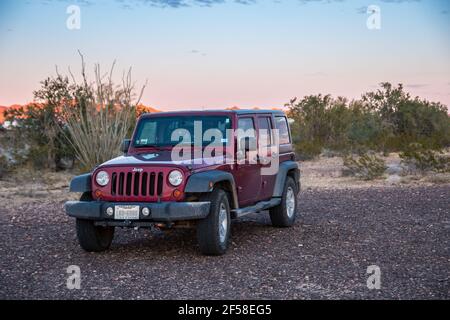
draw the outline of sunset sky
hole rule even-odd
[[[294,97],[320,93],[357,98],[364,92],[374,90],[379,82],[403,83],[412,94],[450,105],[450,0],[388,0],[380,1],[326,0],[132,0],[74,1],[56,0],[0,0],[0,105],[22,104],[31,101],[40,81],[55,73],[56,64],[61,73],[66,73],[69,66],[75,74],[79,70],[80,62],[77,50],[81,50],[86,58],[88,70],[92,70],[94,63],[100,62],[106,72],[114,59],[117,59],[116,79],[120,80],[122,70],[132,65],[134,78],[139,86],[148,78],[148,86],[142,99],[142,103],[164,110],[239,107],[279,107]],[[377,5],[381,10],[381,30],[369,30],[366,25],[368,5]],[[65,11],[70,4],[80,7],[80,29],[71,30],[65,25],[69,15]]]

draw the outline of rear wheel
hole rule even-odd
[[[90,220],[80,219],[76,218],[76,225],[77,237],[80,245],[85,251],[92,252],[99,252],[107,250],[110,246],[114,235],[114,227],[107,227],[95,226],[94,221]],[[90,193],[84,193],[80,200],[83,201],[91,201],[92,199]]]
[[[213,192],[202,198],[201,201],[208,201],[211,203],[210,208],[210,212],[207,218],[199,221],[197,227],[197,238],[200,249],[201,252],[206,255],[221,255],[225,253],[229,245],[231,221],[230,214],[230,208],[227,193],[221,189],[214,189]]]
[[[281,201],[279,205],[270,209],[270,216],[273,226],[278,227],[288,227],[292,226],[295,222],[296,215],[297,209],[297,196],[298,192],[296,183],[294,182],[293,178],[288,176],[286,179]]]

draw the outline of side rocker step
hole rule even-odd
[[[252,206],[232,210],[231,215],[232,213],[232,218],[239,218],[251,213],[255,213],[261,211],[266,210],[272,207],[274,207],[280,204],[281,202],[281,198],[272,198],[271,200],[267,201],[263,201],[256,204]]]

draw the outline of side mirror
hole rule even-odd
[[[121,151],[125,154],[127,153],[130,145],[131,141],[130,139],[124,139],[121,146]]]
[[[244,151],[245,152],[256,151],[257,149],[257,147],[256,138],[252,137],[245,137],[240,139],[240,150]]]

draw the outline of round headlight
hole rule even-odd
[[[109,177],[108,173],[104,171],[101,171],[97,173],[96,177],[96,181],[98,185],[102,186],[106,186],[109,182]]]
[[[168,179],[171,185],[174,186],[178,186],[182,183],[183,179],[183,174],[178,170],[174,170],[172,171],[171,171],[168,177]]]

